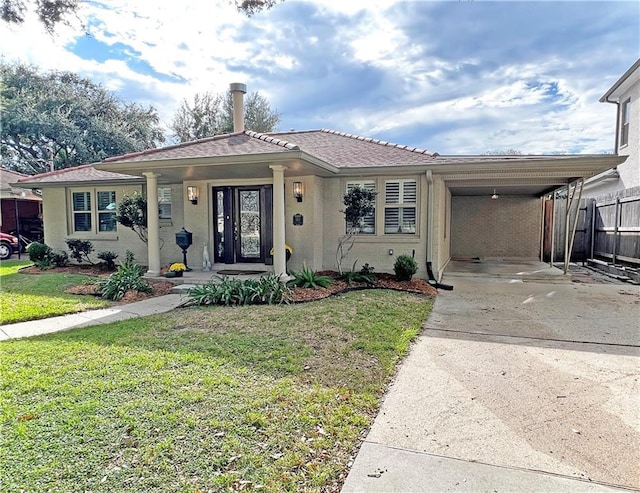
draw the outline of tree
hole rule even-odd
[[[1,63],[0,68],[2,83],[0,87],[0,104],[4,115],[0,132],[2,153],[5,167],[29,174],[34,174],[99,161],[108,157],[155,147],[165,140],[155,108],[121,101],[103,87],[73,73],[56,71],[41,73],[37,68],[16,63],[8,64]]]
[[[28,12],[34,12],[48,33],[52,34],[59,23],[68,24],[71,16],[77,16],[79,7],[84,0],[0,0],[0,14],[3,21],[9,24],[22,24]],[[277,0],[233,0],[238,10],[243,12],[249,17],[263,10],[267,10],[274,6]]]
[[[343,211],[347,227],[346,234],[338,239],[338,244],[336,252],[336,262],[339,273],[342,274],[342,263],[352,249],[365,217],[373,213],[375,209],[375,198],[378,193],[358,186],[348,189],[343,198],[343,202],[346,208]]]
[[[180,143],[226,133],[233,132],[233,108],[232,95],[229,90],[227,93],[214,94],[209,92],[195,94],[192,103],[184,99],[174,117],[171,127],[175,137]],[[244,108],[245,128],[257,132],[269,132],[275,129],[280,120],[280,115],[276,110],[272,110],[269,101],[257,92],[253,92],[246,97]]]
[[[124,226],[133,230],[144,243],[148,243],[147,212],[147,200],[140,194],[135,192],[131,195],[124,195],[117,206],[117,211],[116,220]]]
[[[185,142],[199,139],[222,133],[220,129],[221,119],[221,111],[222,97],[206,92],[201,94],[196,93],[191,104],[185,98],[174,117],[171,127],[176,137],[179,142]]]

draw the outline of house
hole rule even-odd
[[[99,163],[52,172],[20,180],[21,184],[43,190],[44,204],[45,242],[55,248],[65,248],[65,238],[91,239],[97,251],[130,249],[140,261],[148,264],[149,275],[158,275],[162,266],[181,259],[181,250],[175,245],[175,233],[183,227],[193,234],[193,245],[189,250],[189,264],[196,269],[202,264],[203,251],[207,248],[215,269],[232,264],[258,265],[277,274],[306,265],[315,270],[335,269],[337,239],[346,232],[341,200],[349,187],[361,186],[377,192],[374,214],[366,220],[345,266],[356,260],[372,265],[378,272],[391,271],[397,254],[414,254],[419,266],[418,276],[426,278],[429,261],[438,280],[451,257],[539,258],[542,239],[542,196],[550,191],[607,170],[621,163],[626,158],[612,155],[519,156],[451,156],[331,130],[296,131],[261,134],[243,129],[242,99],[247,87],[243,84],[231,84],[235,109],[234,133],[111,158]],[[135,234],[114,221],[114,206],[125,193],[142,192],[148,199],[148,221],[148,245],[143,244]],[[285,259],[285,243],[295,250],[288,264]]]
[[[28,176],[0,167],[0,230],[4,233],[13,233],[19,231],[23,235],[32,240],[41,240],[43,232],[42,227],[42,197],[32,191],[31,187],[25,188],[15,187],[10,184]]]
[[[595,197],[614,192],[639,187],[640,191],[640,58],[611,86],[611,88],[600,98],[600,102],[616,104],[616,126],[614,147],[616,155],[627,156],[626,161],[615,168],[604,172],[585,182],[585,197]]]

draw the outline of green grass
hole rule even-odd
[[[39,319],[108,306],[107,302],[91,296],[82,296],[65,294],[64,290],[72,286],[96,281],[95,277],[84,275],[53,273],[48,274],[44,271],[38,275],[18,273],[19,268],[32,264],[30,261],[0,261],[0,324],[12,323]]]
[[[430,300],[405,293],[377,290],[353,292],[314,303],[278,306],[186,308],[162,315],[37,337],[0,343],[0,483],[6,491],[182,492],[227,491],[337,491],[364,430],[368,428],[378,408],[381,395],[431,307]]]

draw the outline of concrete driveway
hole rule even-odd
[[[451,292],[440,292],[429,320],[398,374],[348,476],[342,491],[606,491],[620,487],[640,490],[640,288],[630,285],[521,282],[517,279],[470,276],[444,278],[456,288]]]

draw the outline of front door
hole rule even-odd
[[[214,187],[214,208],[215,262],[226,263],[259,263],[272,264],[272,258],[269,253],[271,248],[272,238],[272,186],[267,184],[262,186],[222,187]]]

